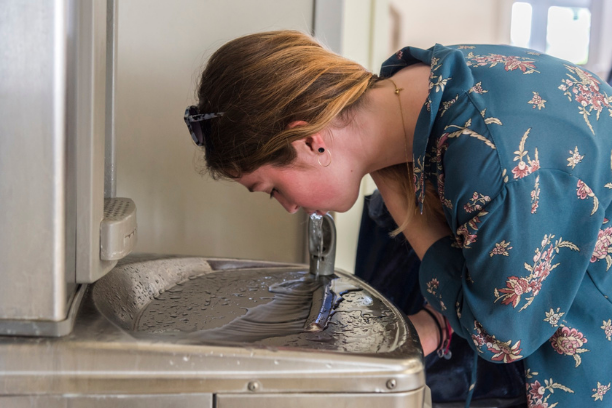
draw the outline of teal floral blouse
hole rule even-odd
[[[406,47],[383,63],[381,77],[389,77],[402,68],[420,62],[431,66],[430,93],[417,121],[413,148],[417,202],[422,206],[426,182],[436,187],[453,236],[439,240],[425,254],[420,271],[421,288],[428,302],[448,318],[456,334],[468,339],[479,356],[493,362],[506,363],[524,359],[528,403],[531,408],[612,406],[612,362],[612,221],[612,97],[612,88],[590,72],[568,62],[526,49],[504,46],[481,45],[435,46],[428,50]]]

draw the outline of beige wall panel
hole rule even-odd
[[[390,3],[402,14],[401,36],[404,47],[409,45],[428,49],[436,43],[447,45],[462,43],[497,43],[509,41],[502,34],[499,29],[500,24],[510,17],[504,17],[501,9],[505,5],[503,1],[473,0],[390,0]]]
[[[194,102],[194,92],[200,71],[208,57],[217,47],[238,36],[259,31],[288,28],[310,32],[312,28],[313,0],[177,0],[172,2],[160,0],[128,0],[119,2],[118,65],[117,73],[117,195],[131,198],[136,202],[139,229],[137,251],[262,259],[284,261],[301,261],[304,249],[304,214],[289,215],[276,203],[263,194],[251,194],[237,183],[213,181],[197,174],[194,165],[201,157],[190,138],[183,120],[184,107]]]
[[[345,0],[344,7],[342,42],[342,55],[359,63],[369,70],[372,42],[372,18],[373,4],[372,0]],[[363,181],[359,197],[354,206],[348,212],[335,214],[335,221],[338,234],[337,236],[336,267],[344,270],[350,273],[354,273],[359,231],[363,206]]]

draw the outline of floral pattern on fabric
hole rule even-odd
[[[596,112],[596,120],[599,120],[600,115],[604,108],[608,109],[612,118],[612,99],[605,92],[601,92],[600,86],[601,82],[590,73],[576,66],[564,65],[571,73],[566,74],[569,78],[562,79],[562,83],[558,88],[563,91],[571,103],[573,97],[575,102],[579,104],[579,112],[593,134],[596,134],[588,117],[594,112]]]
[[[480,55],[475,55],[470,52],[467,56],[467,60],[466,64],[469,66],[478,67],[486,66],[492,68],[499,64],[503,64],[506,71],[513,71],[518,69],[525,74],[540,73],[536,69],[535,60],[526,57],[512,56],[506,56],[498,54]]]
[[[546,318],[543,320],[547,322],[553,327],[558,327],[559,322],[561,318],[565,313],[564,312],[560,312],[560,308],[557,308],[555,312],[551,307],[550,312],[546,312]]]
[[[469,202],[465,204],[463,208],[467,213],[471,213],[475,211],[481,211],[484,205],[491,201],[490,197],[479,193],[478,192],[474,192]]]
[[[455,125],[450,125],[445,127],[445,132],[437,139],[436,152],[435,157],[431,159],[431,162],[437,164],[438,176],[438,191],[440,199],[443,205],[452,210],[452,203],[444,197],[444,175],[442,163],[442,159],[445,151],[448,145],[448,139],[456,138],[463,135],[467,135],[481,141],[486,145],[492,149],[495,149],[495,145],[491,141],[481,134],[471,129],[472,123],[471,118],[463,126]],[[485,118],[485,111],[482,111],[482,116],[486,124],[496,124],[501,126],[502,124],[500,120],[492,117],[488,118]],[[447,132],[448,129],[460,129],[453,132]]]
[[[599,205],[599,201],[595,195],[590,187],[585,184],[582,180],[578,180],[577,185],[577,193],[578,198],[582,200],[586,200],[589,198],[593,198],[594,202],[593,209],[591,215],[595,214],[597,210]]]
[[[515,179],[519,179],[525,177],[539,169],[540,167],[537,147],[535,150],[535,156],[534,160],[531,160],[528,154],[528,152],[525,148],[525,144],[531,130],[530,127],[524,134],[519,144],[519,150],[514,152],[515,156],[513,161],[520,161],[517,165],[512,171]],[[524,158],[528,159],[525,163]]]
[[[432,279],[431,281],[427,283],[427,291],[432,294],[435,295],[436,295],[436,290],[438,289],[439,285],[439,281],[436,279]]]
[[[436,71],[438,71],[442,66],[442,64],[438,64],[439,60],[434,57],[431,62],[431,69],[430,76],[429,89],[438,92],[443,92],[448,82],[452,79],[451,77],[445,78],[441,75],[435,75]]]
[[[442,205],[450,209],[454,208],[453,207],[451,201],[445,198],[444,191],[445,182],[444,181],[444,174],[442,173],[438,175],[438,195],[440,199]]]
[[[509,256],[509,252],[507,252],[513,248],[509,246],[511,242],[505,242],[505,240],[495,244],[495,248],[491,250],[490,255],[492,258],[494,255],[498,255]]]
[[[474,331],[477,333],[472,335],[472,340],[480,352],[484,352],[480,349],[484,346],[488,349],[487,350],[493,353],[492,360],[495,361],[500,361],[506,363],[523,358],[520,354],[522,350],[520,347],[521,341],[519,340],[512,345],[512,339],[505,342],[496,339],[494,335],[489,335],[478,321],[474,321]]]
[[[481,221],[481,217],[485,217],[488,213],[486,211],[482,211],[465,224],[461,226],[457,229],[455,238],[456,244],[459,248],[470,248],[472,243],[476,242],[477,238],[478,225]]]
[[[550,339],[550,343],[555,351],[560,354],[573,357],[575,361],[575,366],[578,367],[581,363],[581,353],[589,352],[589,350],[581,347],[588,342],[587,338],[580,332],[574,328],[564,327],[560,327]]]
[[[605,336],[608,341],[612,341],[612,319],[608,319],[608,321],[603,321],[603,325],[601,327],[604,331]]]
[[[507,183],[508,183],[509,179],[507,169],[503,169],[502,176],[504,182]]]
[[[460,130],[452,132],[443,134],[442,137],[450,138],[454,138],[458,137],[462,135],[467,135],[476,138],[484,143],[492,149],[496,148],[493,142],[492,142],[484,136],[475,131],[471,129],[472,123],[470,118],[463,126],[455,125],[450,125],[445,128],[445,130],[455,128]],[[490,120],[485,120],[485,123],[496,123],[494,118],[490,118]]]
[[[539,176],[537,176],[535,181],[535,185],[534,188],[531,193],[531,214],[535,214],[539,205],[540,188],[539,183]]]
[[[533,93],[533,97],[532,98],[528,103],[533,105],[533,109],[537,108],[539,110],[545,108],[545,104],[547,101],[542,98],[539,94],[539,93],[534,91]]]
[[[421,157],[414,162],[413,172],[413,176],[415,188],[416,199],[417,205],[422,205],[423,201],[424,201],[425,191],[424,177],[425,173],[424,166],[424,161]]]
[[[469,93],[485,94],[489,91],[483,89],[482,86],[482,82],[477,82],[471,89],[470,87]]]
[[[452,210],[452,204],[449,199],[448,201],[445,197],[444,189],[445,185],[445,176],[443,170],[442,163],[445,151],[448,145],[447,140],[447,134],[443,134],[436,142],[435,155],[430,161],[436,165],[438,172],[437,178],[438,186],[438,195],[440,199],[442,205]]]
[[[612,253],[612,227],[608,227],[599,231],[595,248],[590,260],[591,264],[600,260],[605,259],[607,264],[606,271],[608,271],[612,265],[612,256],[609,254]]]
[[[526,303],[520,308],[519,312],[527,308],[531,304],[542,288],[542,284],[554,269],[558,267],[561,263],[553,264],[554,257],[559,253],[561,248],[568,248],[575,251],[579,251],[579,248],[571,242],[565,241],[561,238],[553,243],[554,235],[545,235],[540,248],[536,248],[532,266],[525,262],[524,268],[531,273],[526,277],[511,276],[507,279],[505,288],[494,288],[495,303],[500,300],[503,305],[511,305],[515,308],[521,303],[523,295],[532,294],[524,299]]]
[[[443,91],[449,80],[453,79],[451,78],[444,78],[440,75],[441,76],[434,76],[432,72],[432,74],[430,78],[430,89],[432,89],[433,88],[435,92],[439,92]],[[436,82],[433,81],[436,80]]]
[[[608,385],[603,385],[599,382],[598,381],[597,386],[597,387],[592,390],[594,393],[592,396],[593,399],[594,397],[594,401],[603,401],[603,398],[606,393],[610,390],[611,386],[612,383],[608,383]]]
[[[444,102],[442,102],[442,108],[440,112],[440,116],[441,118],[451,106],[455,103],[456,103],[459,97],[459,95],[456,95],[454,98],[448,101]]]
[[[537,380],[531,382],[527,381],[526,384],[528,408],[553,408],[557,406],[558,402],[554,402],[549,401],[554,394],[556,390],[561,390],[567,393],[574,393],[573,390],[561,384],[554,382],[552,378],[544,380],[544,385]],[[533,379],[533,376],[538,376],[537,372],[531,372],[527,369],[526,378],[529,380]]]
[[[494,124],[501,126],[503,125],[501,121],[497,118],[491,117],[487,118],[486,115],[486,109],[484,109],[480,112],[482,117],[484,120],[485,125]]]
[[[440,286],[440,282],[436,279],[432,279],[431,281],[427,282],[426,287],[427,285],[427,292],[434,296],[439,302],[441,310],[446,310],[446,307],[443,301],[441,296],[438,291]]]
[[[576,146],[574,150],[570,150],[569,152],[571,156],[567,158],[568,164],[567,166],[572,168],[573,169],[574,169],[576,165],[580,163],[584,158],[584,156],[579,154],[578,147]]]

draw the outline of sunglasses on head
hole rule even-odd
[[[204,146],[205,141],[203,136],[210,131],[210,124],[209,120],[218,117],[223,116],[224,112],[216,113],[209,113],[205,114],[199,113],[198,108],[192,105],[186,108],[184,118],[186,124],[193,140],[198,146]]]

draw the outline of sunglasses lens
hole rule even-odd
[[[202,146],[204,141],[203,134],[201,127],[202,122],[198,121],[192,121],[192,117],[199,114],[195,106],[190,106],[186,109],[184,119],[193,140],[198,146]]]
[[[190,127],[191,127],[191,134],[194,141],[198,146],[203,146],[204,142],[203,131],[202,133],[201,123],[203,122],[198,122],[196,123],[192,123]]]

